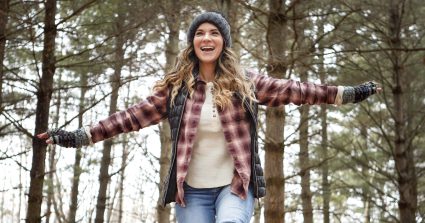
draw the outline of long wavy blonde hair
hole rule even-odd
[[[221,109],[228,108],[231,104],[231,99],[234,93],[239,93],[242,97],[242,102],[248,99],[250,103],[256,100],[255,99],[253,84],[242,70],[235,54],[230,48],[225,47],[218,59],[217,64],[215,78],[213,82],[214,88],[214,96],[216,105]],[[171,106],[174,106],[174,100],[179,90],[184,84],[188,90],[190,96],[193,96],[195,80],[193,74],[194,70],[197,69],[199,65],[199,61],[195,54],[193,46],[191,44],[181,52],[178,56],[174,67],[166,74],[164,78],[156,83],[153,90],[157,90],[165,88],[171,88]]]

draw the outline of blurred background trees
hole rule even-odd
[[[162,77],[172,65],[178,52],[186,45],[186,30],[194,16],[206,10],[220,10],[227,16],[232,27],[233,48],[239,56],[243,66],[276,77],[336,85],[354,85],[372,80],[383,86],[383,93],[359,104],[339,106],[288,106],[270,109],[260,108],[259,127],[260,145],[267,183],[267,197],[258,201],[252,222],[425,222],[424,148],[425,144],[425,76],[423,71],[425,64],[425,6],[421,0],[365,0],[281,1],[271,0],[245,1],[239,0],[119,1],[115,0],[43,1],[25,1],[1,0],[0,5],[0,113],[0,180],[0,222],[175,222],[172,205],[163,208],[157,205],[160,183],[169,162],[169,136],[167,122],[78,150],[47,146],[33,136],[50,128],[65,128],[70,130],[94,123],[145,98],[149,94],[154,82]]]

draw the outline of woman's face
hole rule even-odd
[[[224,42],[223,38],[221,34],[216,26],[210,23],[202,23],[197,29],[194,36],[193,43],[196,55],[200,62],[201,63],[215,63],[219,57],[223,49]]]

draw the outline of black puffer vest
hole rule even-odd
[[[180,126],[188,94],[187,87],[183,86],[175,97],[173,106],[171,107],[170,96],[167,102],[167,107],[168,119],[171,131],[172,151],[171,161],[168,173],[162,185],[161,198],[161,205],[164,206],[169,203],[175,201],[175,196],[177,192],[176,171],[176,164],[177,144],[179,136]],[[251,141],[251,175],[250,184],[252,184],[255,198],[259,198],[264,197],[266,192],[265,187],[265,183],[263,171],[258,153],[257,119],[258,107],[257,103],[253,102],[251,107],[249,102],[245,100],[244,106],[251,121],[250,129]],[[242,100],[242,98],[238,93],[236,95]]]

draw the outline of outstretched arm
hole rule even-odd
[[[51,144],[57,144],[64,147],[74,147],[76,148],[98,142],[112,137],[121,133],[125,133],[138,130],[145,127],[159,123],[161,120],[167,116],[166,106],[168,94],[168,89],[163,89],[156,92],[138,104],[130,107],[124,111],[118,112],[99,122],[95,125],[91,127],[84,127],[71,132],[63,130],[50,130],[44,133],[37,135],[38,138],[46,140],[46,143]]]
[[[356,103],[365,99],[369,96],[377,92],[381,91],[381,89],[371,82],[352,87],[334,86],[323,85],[297,81],[293,80],[279,79],[260,74],[248,70],[248,75],[254,83],[256,96],[259,104],[270,106],[277,106],[292,103],[297,105],[306,104],[335,104]]]

